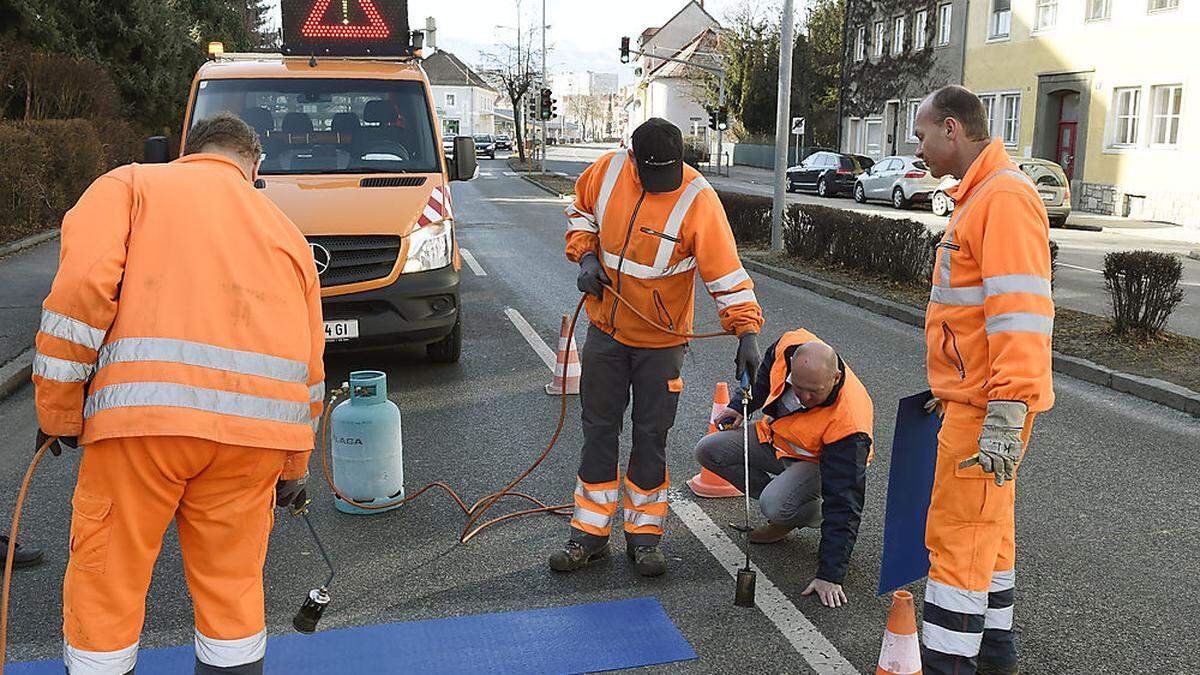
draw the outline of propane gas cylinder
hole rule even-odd
[[[404,495],[401,418],[399,409],[387,397],[386,374],[378,371],[358,371],[351,373],[349,381],[350,398],[337,405],[331,414],[333,471],[335,484],[342,493],[356,502],[373,506],[387,505],[387,508],[366,510],[354,506],[335,496],[335,506],[340,511],[357,514],[376,513],[396,508]]]

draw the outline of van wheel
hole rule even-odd
[[[427,345],[426,349],[428,358],[435,363],[457,363],[460,359],[462,348],[462,330],[461,307],[459,316],[450,334],[441,340]]]

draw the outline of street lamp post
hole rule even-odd
[[[546,0],[542,0],[542,19],[541,23],[542,43],[541,66],[543,87],[548,87],[546,64]],[[542,115],[541,124],[541,137],[542,141],[541,150],[539,157],[539,171],[545,173],[545,161],[548,143],[546,117],[546,115]]]
[[[793,0],[784,0],[781,29],[779,74],[780,78],[778,85],[775,156],[774,169],[774,193],[772,210],[771,247],[774,251],[783,251],[782,232],[782,217],[786,208],[785,189],[787,162],[791,81],[791,70],[793,35]]]

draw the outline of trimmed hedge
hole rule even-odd
[[[1173,255],[1144,250],[1107,253],[1105,257],[1104,271],[1105,287],[1112,303],[1115,332],[1119,335],[1130,334],[1143,338],[1155,337],[1160,333],[1170,315],[1184,297],[1184,291],[1178,287],[1182,272],[1182,262]]]
[[[51,220],[49,168],[50,160],[46,144],[31,127],[23,125],[0,124],[0,242],[27,236],[48,225]]]
[[[769,197],[717,190],[717,194],[724,208],[733,233],[737,242],[744,245],[755,245],[769,243],[770,237],[772,198]]]

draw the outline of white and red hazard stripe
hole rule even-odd
[[[446,186],[439,185],[434,187],[428,200],[416,223],[420,227],[445,219],[452,219],[450,192]]]

